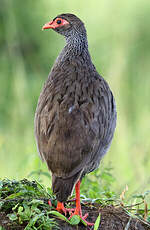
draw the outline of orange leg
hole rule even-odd
[[[94,225],[94,223],[90,223],[86,221],[87,215],[88,217],[88,213],[86,213],[83,217],[82,212],[80,200],[80,183],[81,183],[79,180],[76,184],[75,188],[76,194],[76,207],[74,211],[74,213],[72,213],[69,219],[73,216],[76,215],[80,216],[81,219],[85,221],[84,222],[88,223],[87,224],[87,225],[92,226]]]
[[[82,213],[80,201],[80,183],[82,182],[78,181],[76,184],[75,188],[76,196],[76,206],[75,210],[74,215],[80,215],[78,216],[82,215]]]
[[[73,211],[74,211],[74,209],[66,208],[65,208],[63,203],[58,201],[57,204],[56,210],[61,213],[64,213],[66,217],[67,212],[70,213]]]
[[[66,216],[66,207],[65,209],[64,204],[58,201],[57,204],[56,210],[61,213],[64,213]]]
[[[64,213],[66,215],[68,211],[70,215],[69,219],[71,219],[72,216],[76,215],[80,216],[81,219],[85,221],[83,222],[86,222],[88,226],[93,226],[94,224],[95,223],[90,223],[86,221],[86,219],[88,215],[88,213],[86,213],[83,217],[82,212],[80,201],[80,182],[79,180],[76,184],[75,188],[76,196],[76,200],[75,198],[76,203],[76,207],[73,209],[69,209],[65,208],[63,203],[58,201],[57,204],[56,210],[61,213]]]

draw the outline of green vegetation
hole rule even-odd
[[[41,163],[37,153],[34,136],[34,116],[37,100],[42,86],[47,77],[51,67],[58,54],[64,45],[64,41],[62,37],[52,31],[42,31],[41,29],[43,24],[54,17],[58,14],[64,12],[69,12],[77,14],[85,23],[87,28],[90,52],[97,69],[101,74],[109,83],[115,96],[116,100],[118,115],[117,127],[111,148],[103,160],[99,169],[85,178],[82,184],[82,194],[93,199],[100,198],[102,202],[115,196],[119,197],[127,183],[129,191],[125,194],[128,201],[133,194],[142,194],[149,189],[150,174],[150,145],[149,136],[150,124],[149,120],[150,116],[149,89],[150,85],[150,52],[149,48],[150,44],[150,2],[146,0],[118,1],[120,0],[84,1],[47,0],[39,1],[1,0],[0,13],[0,128],[0,174],[1,178],[21,179],[30,175],[32,179],[42,179],[44,185],[49,186],[51,182],[50,178],[44,176],[42,172],[48,173],[46,165]],[[113,168],[111,175],[108,168]],[[32,170],[38,172],[31,175]],[[41,219],[46,217],[41,216]]]
[[[20,181],[4,179],[5,180],[0,180],[0,225],[4,222],[6,226],[6,221],[3,221],[3,218],[1,218],[1,213],[5,213],[5,215],[10,219],[7,225],[11,225],[13,230],[19,226],[26,230],[32,229],[37,230],[60,229],[60,226],[57,221],[59,219],[64,221],[72,225],[78,225],[81,221],[86,227],[86,223],[79,218],[81,217],[75,215],[69,220],[68,218],[56,211],[56,199],[52,192],[50,188],[44,188],[40,183],[35,181],[31,181],[24,179]],[[150,226],[150,215],[149,211],[147,207],[146,198],[150,193],[150,191],[142,195],[134,196],[134,200],[134,204],[128,206],[125,201],[125,194],[126,190],[124,190],[121,195],[117,200],[114,196],[104,192],[96,199],[88,199],[84,194],[84,199],[82,199],[82,204],[86,205],[87,207],[92,205],[96,207],[96,204],[100,204],[102,208],[109,205],[119,206],[121,205],[130,218],[138,218],[139,220],[143,222],[148,226]],[[94,229],[97,230],[99,226],[100,222],[100,214],[99,214],[95,223]],[[51,200],[51,205],[50,207],[47,200]],[[70,209],[70,203],[66,204]],[[129,220],[128,225],[130,225],[130,219]],[[136,197],[136,203],[135,201]]]
[[[47,192],[40,184],[35,182],[36,181],[31,182],[26,180],[19,181],[13,180],[14,181],[6,180],[2,180],[4,181],[0,181],[0,211],[7,213],[7,215],[12,223],[12,224],[17,223],[15,224],[26,225],[25,230],[34,229],[39,229],[43,230],[44,228],[45,230],[52,229],[54,226],[57,230],[57,224],[54,220],[54,218],[49,218],[50,208],[48,204],[48,198],[52,200],[52,195]],[[43,201],[46,199],[47,203]]]
[[[77,225],[81,221],[86,227],[86,223],[78,216],[73,216],[70,220],[66,217],[55,210],[54,206],[56,207],[57,202],[55,197],[53,196],[50,188],[46,189],[38,182],[32,181],[32,182],[25,179],[20,181],[12,180],[5,179],[5,180],[0,181],[0,212],[5,212],[9,218],[10,221],[13,227],[11,228],[15,228],[14,224],[24,226],[25,230],[32,229],[37,229],[46,230],[54,228],[57,229],[59,228],[58,224],[54,221],[54,216],[59,219],[65,221],[71,225]],[[96,223],[95,228],[99,226],[100,220],[100,215]],[[48,204],[48,200],[50,200],[52,205],[51,208]]]

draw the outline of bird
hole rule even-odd
[[[50,29],[65,37],[66,43],[56,60],[51,70],[40,94],[37,105],[34,123],[37,148],[41,158],[45,162],[52,175],[52,188],[53,192],[56,196],[57,202],[57,211],[66,214],[67,210],[65,203],[75,188],[76,194],[75,203],[75,207],[69,216],[78,215],[89,225],[94,225],[86,220],[88,214],[83,216],[80,200],[80,185],[83,177],[87,174],[98,168],[101,160],[110,147],[116,126],[116,120],[117,116],[115,100],[111,90],[105,79],[97,72],[96,68],[92,62],[88,48],[87,33],[83,22],[76,15],[68,13],[58,14],[52,21],[45,24],[42,28],[43,30]]]

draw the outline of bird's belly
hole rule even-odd
[[[88,161],[88,154],[91,152],[92,148],[92,139],[94,139],[94,134],[89,132],[89,131],[88,127],[84,127],[84,123],[81,116],[79,114],[74,117],[69,113],[68,115],[61,117],[60,117],[56,121],[54,125],[53,131],[52,131],[48,141],[47,146],[46,160],[49,168],[55,175],[64,176],[64,177],[69,175],[69,176],[73,175],[79,171],[81,170],[81,168],[85,166]]]

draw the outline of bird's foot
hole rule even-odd
[[[75,209],[73,211],[75,212],[71,212],[71,214],[69,218],[69,221],[74,215],[78,215],[80,218],[81,219],[89,226],[93,226],[94,224],[95,223],[91,223],[86,220],[86,218],[87,218],[89,214],[87,212],[83,217],[82,212],[83,211],[79,211]]]
[[[88,218],[88,213],[86,213],[83,217],[82,212],[82,210],[78,208],[65,208],[63,203],[59,202],[57,202],[57,205],[56,210],[61,213],[64,213],[66,217],[67,213],[71,214],[70,215],[69,220],[75,215],[77,215],[89,226],[93,226],[94,224],[95,223],[91,223],[86,220],[87,216]]]
[[[64,213],[66,217],[67,213],[71,214],[69,213],[71,213],[75,210],[70,208],[65,208],[63,203],[61,202],[57,202],[57,205],[56,210],[61,213]]]
[[[57,202],[57,205],[56,210],[61,213],[64,213],[66,217],[67,212],[66,208],[65,208],[63,203],[61,202]]]

